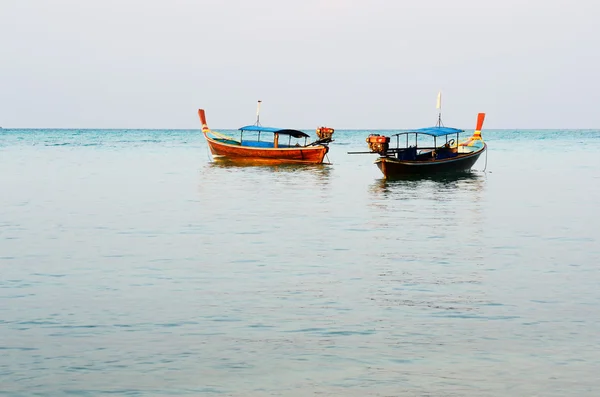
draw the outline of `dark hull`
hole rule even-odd
[[[381,157],[376,160],[376,164],[383,174],[385,178],[395,178],[412,175],[427,175],[447,173],[464,172],[469,171],[481,155],[486,149],[486,144],[481,149],[476,152],[466,154],[462,154],[456,157],[440,160],[413,161],[401,160],[391,157]]]
[[[321,145],[286,148],[261,148],[229,144],[220,142],[212,139],[205,134],[206,139],[212,154],[215,158],[223,158],[231,161],[246,162],[254,162],[278,164],[285,163],[294,163],[317,164],[323,163],[324,158],[328,151],[328,146]]]

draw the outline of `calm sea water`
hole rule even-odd
[[[212,163],[200,131],[135,130],[4,130],[0,133],[0,396],[105,395],[312,396],[599,396],[600,385],[600,131],[483,131],[490,153],[478,161],[470,175],[453,178],[384,182],[370,155],[347,155],[347,151],[366,150],[366,131],[336,131],[329,155],[330,166],[237,167]]]

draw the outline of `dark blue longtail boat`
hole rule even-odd
[[[389,137],[376,134],[371,134],[366,140],[369,146],[370,152],[348,152],[354,154],[374,153],[380,155],[375,163],[386,178],[394,178],[412,175],[427,175],[443,173],[469,171],[487,147],[481,136],[481,131],[486,113],[479,113],[476,128],[472,136],[464,140],[460,141],[460,135],[465,130],[442,126],[440,113],[437,126],[402,131]],[[438,96],[438,108],[440,108],[440,96]],[[395,147],[390,147],[390,143],[395,143]]]

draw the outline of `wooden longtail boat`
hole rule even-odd
[[[239,128],[241,138],[235,139],[210,129],[207,124],[204,110],[199,108],[198,112],[202,125],[202,131],[214,159],[222,158],[231,161],[270,163],[294,163],[321,164],[329,150],[328,144],[332,141],[331,134],[335,131],[331,128],[321,127],[317,129],[317,134],[320,139],[307,144],[309,135],[299,130],[282,128],[266,127],[259,125],[257,111],[257,124]],[[261,140],[261,133],[273,133],[273,140]],[[244,139],[244,132],[257,134],[256,139]],[[303,144],[297,142],[303,138]],[[296,142],[292,142],[293,137]]]
[[[469,171],[487,147],[481,136],[481,131],[486,113],[479,113],[476,128],[472,136],[465,140],[459,141],[459,135],[465,131],[461,129],[445,127],[441,124],[441,112],[436,126],[403,131],[390,137],[373,134],[366,138],[370,152],[349,152],[349,154],[360,154],[371,153],[380,154],[375,163],[386,178],[395,178],[412,175],[429,175],[433,174]],[[390,142],[394,136],[395,147],[390,148]],[[444,143],[438,146],[439,138],[444,139]],[[440,96],[438,96],[438,109],[440,106]]]

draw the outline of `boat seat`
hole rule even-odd
[[[417,151],[416,147],[411,146],[411,147],[405,149],[397,153],[397,158],[400,160],[416,160],[417,152]]]
[[[443,150],[437,150],[436,153],[436,159],[443,159],[455,157],[459,154],[450,150],[446,150],[442,149]]]

